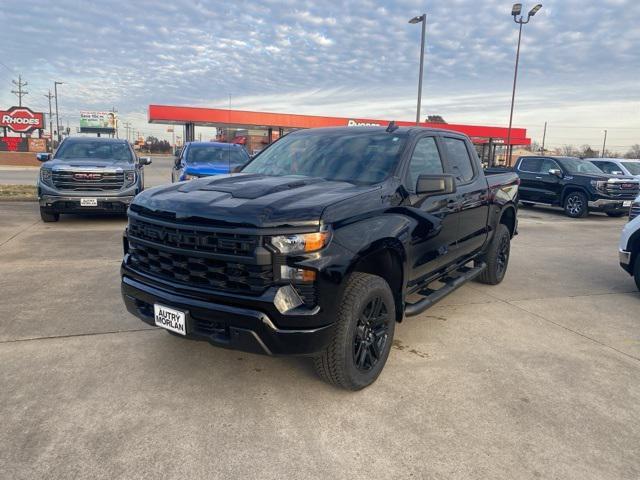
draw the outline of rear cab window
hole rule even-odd
[[[441,137],[447,151],[447,157],[449,161],[452,172],[455,177],[457,182],[462,184],[470,182],[474,177],[474,169],[471,157],[467,148],[466,142],[462,139],[450,137]]]

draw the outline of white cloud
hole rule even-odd
[[[329,115],[370,115],[403,119],[413,118],[420,36],[420,27],[406,22],[426,9],[423,0],[401,0],[389,2],[328,0],[324,2],[270,0],[226,2],[104,0],[97,4],[92,2],[32,0],[26,10],[21,0],[4,0],[0,23],[3,36],[3,61],[12,71],[0,66],[0,107],[14,104],[10,81],[20,72],[30,83],[26,102],[38,109],[48,108],[44,95],[56,79],[66,83],[61,88],[61,111],[71,118],[81,109],[118,107],[122,117],[131,117],[145,131],[157,128],[144,124],[149,103],[196,105],[225,103],[230,92],[238,108],[317,113]],[[547,0],[543,9],[524,27],[515,123],[535,130],[547,120],[582,128],[580,136],[592,136],[595,144],[601,125],[640,131],[640,94],[635,83],[640,76],[640,31],[629,20],[640,16],[640,3],[611,0]],[[483,1],[457,0],[450,2],[431,2],[428,6],[424,96],[426,113],[442,114],[449,121],[503,125],[507,122],[517,29],[509,14],[510,5],[498,0]],[[22,38],[29,32],[36,32],[26,43]]]

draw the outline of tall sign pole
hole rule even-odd
[[[52,106],[51,99],[55,96],[53,95],[52,94],[50,90],[49,90],[47,95],[44,96],[48,98],[49,110],[49,125],[50,143],[50,147],[52,153],[53,151],[53,125],[52,110]]]
[[[56,128],[57,138],[58,144],[59,144],[61,140],[60,127],[59,118],[58,101],[58,97],[57,86],[63,84],[63,82],[54,81],[54,91],[55,99],[56,121]]]

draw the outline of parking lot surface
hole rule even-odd
[[[640,477],[640,297],[632,279],[617,266],[617,239],[625,220],[596,216],[574,221],[551,209],[521,209],[520,234],[513,242],[511,263],[504,283],[495,287],[469,283],[423,314],[399,323],[390,359],[377,383],[355,394],[320,383],[307,359],[266,357],[231,351],[177,338],[140,322],[125,311],[119,295],[119,266],[124,218],[63,216],[58,224],[42,224],[35,203],[0,203],[0,403],[3,417],[0,426],[0,477],[14,479],[101,478],[333,478],[632,479]]]

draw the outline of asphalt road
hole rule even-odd
[[[65,217],[57,224],[40,223],[36,203],[0,203],[0,446],[0,477],[10,479],[239,478],[243,479],[310,478],[549,479],[636,479],[640,477],[640,298],[632,279],[618,267],[617,240],[624,221],[600,216],[574,221],[550,210],[522,209],[519,236],[514,240],[510,270],[500,286],[468,284],[420,316],[399,323],[390,359],[378,382],[363,391],[349,394],[318,381],[308,360],[297,358],[271,358],[226,350],[177,338],[140,322],[125,311],[118,292],[123,218]]]
[[[174,156],[154,156],[152,159],[152,164],[144,167],[145,171],[145,187],[151,187],[171,182],[171,170],[173,163]],[[38,174],[38,167],[12,167],[0,166],[0,184],[35,185]]]

